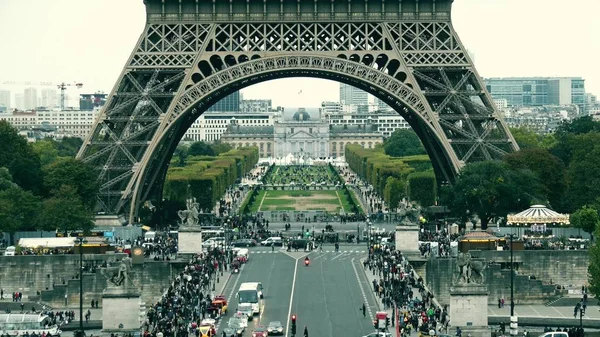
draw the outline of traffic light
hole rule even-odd
[[[388,317],[386,317],[386,327],[389,327],[390,323],[390,318]]]
[[[296,317],[297,319],[296,315],[292,315],[291,320],[291,331],[292,335],[295,335],[296,333]]]

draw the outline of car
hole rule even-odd
[[[249,320],[253,318],[253,312],[252,305],[250,304],[241,304],[243,305],[239,305],[238,308],[237,312],[239,312],[247,316],[248,321]]]
[[[238,337],[241,335],[238,335],[236,331],[234,329],[227,327],[223,329],[224,336],[229,337]]]
[[[283,241],[281,237],[270,237],[260,243],[263,246],[271,246],[272,243],[275,246],[281,246],[283,245]]]
[[[228,328],[232,329],[236,332],[238,336],[241,336],[243,333],[245,329],[241,324],[239,321],[232,321],[228,324]]]
[[[258,325],[252,332],[252,337],[266,337],[268,336],[268,332],[266,327]]]
[[[284,333],[284,328],[281,323],[282,322],[277,321],[273,321],[268,324],[267,329],[269,335],[283,335]]]
[[[391,333],[383,332],[374,332],[364,336],[362,337],[392,337],[392,335]]]
[[[231,246],[236,247],[254,247],[258,244],[257,243],[255,240],[251,239],[239,239],[241,240],[237,240],[232,243]]]
[[[243,327],[244,329],[248,327],[248,321],[243,313],[240,315],[233,315],[235,316],[229,319],[228,324],[236,323]]]

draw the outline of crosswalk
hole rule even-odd
[[[332,253],[339,254],[352,253],[356,253],[367,254],[366,250],[340,250],[337,252],[334,250],[327,250],[319,251],[318,249],[310,252],[305,252],[302,250],[297,251],[299,252],[303,252],[309,254],[323,254]],[[250,254],[269,254],[284,253],[288,251],[284,250],[277,250],[273,251],[269,250],[255,250],[250,252],[252,253]],[[291,251],[294,252],[294,250]]]

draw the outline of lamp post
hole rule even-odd
[[[82,278],[83,274],[83,263],[82,265],[83,259],[83,244],[87,242],[84,237],[78,237],[75,242],[79,245],[79,330],[75,334],[76,337],[81,337],[85,336],[85,333],[83,325],[83,282]]]
[[[514,258],[513,254],[514,246],[514,235],[512,232],[510,235],[510,261],[511,265],[510,269],[511,277],[511,281],[510,286],[511,290],[510,305],[510,335],[516,336],[518,333],[518,322],[515,316],[514,311],[515,302],[514,304]]]

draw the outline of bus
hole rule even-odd
[[[247,304],[251,304],[253,314],[260,314],[262,306],[264,305],[263,300],[263,290],[261,282],[248,282],[241,284],[236,296],[237,297],[238,305]]]
[[[1,335],[19,336],[25,335],[25,333],[40,335],[44,333],[47,335],[57,336],[61,331],[56,324],[52,324],[52,320],[49,316],[42,314],[0,314],[0,331]]]

